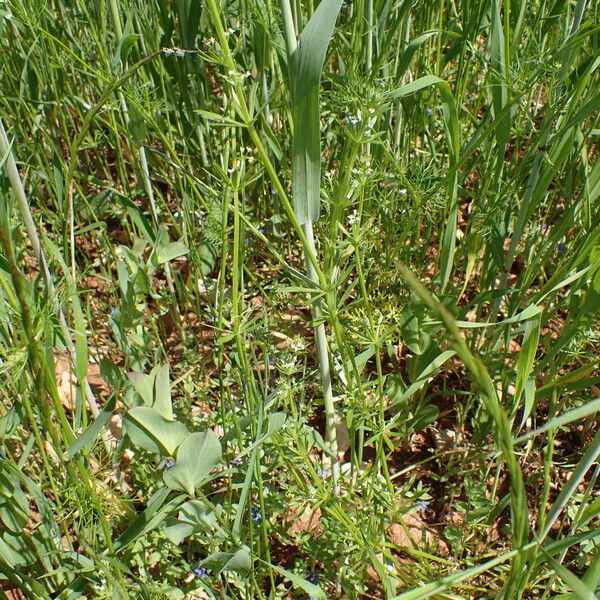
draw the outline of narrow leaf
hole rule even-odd
[[[343,0],[322,0],[301,34],[298,46],[289,58],[289,68],[294,125],[292,190],[294,210],[300,224],[317,221],[320,210],[320,175],[321,169],[319,91],[320,79],[328,47]]]

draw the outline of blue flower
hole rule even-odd
[[[306,578],[306,580],[310,583],[315,586],[319,584],[319,578],[318,574],[314,573],[309,573]],[[310,595],[308,600],[316,600],[315,596]]]
[[[195,567],[194,572],[198,578],[204,578],[209,577],[209,573],[208,572],[204,567],[200,566],[196,568]]]
[[[568,248],[568,247],[566,244],[562,243],[558,243],[556,249],[559,254],[564,254],[567,252]]]
[[[426,510],[428,505],[431,504],[431,500],[423,500],[425,499],[417,501],[416,505],[419,509],[422,514],[424,514]]]
[[[176,461],[174,460],[165,460],[164,465],[165,468],[168,469],[172,468],[176,463]]]
[[[262,517],[260,509],[257,507],[252,507],[251,510],[251,520],[256,522],[258,525],[262,524]]]
[[[433,110],[432,109],[428,107],[427,109],[426,107],[426,111],[425,111],[428,116],[431,116],[433,114]]]

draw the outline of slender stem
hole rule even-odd
[[[284,35],[288,59],[297,48],[297,34],[294,23],[294,20],[289,0],[282,0],[280,1],[283,19]]]
[[[315,255],[309,252],[309,246],[303,229],[296,216],[291,203],[276,170],[269,157],[261,138],[256,129],[245,98],[244,91],[239,78],[234,77],[233,89],[240,114],[254,144],[261,162],[273,184],[289,220],[316,272],[321,286],[326,288],[326,280]],[[233,73],[237,73],[237,68],[230,51],[226,35],[221,20],[221,12],[215,0],[206,0],[215,32],[222,50],[226,68]]]
[[[322,314],[322,300],[318,294],[312,302],[312,311],[315,324],[315,340],[317,349],[321,382],[323,391],[326,420],[326,432],[328,444],[334,456],[332,460],[333,491],[335,496],[339,494],[339,461],[337,455],[337,437],[335,423],[335,405],[332,391],[330,365],[326,333],[324,324],[321,320]],[[313,225],[310,221],[303,226],[310,248],[311,253],[316,257],[316,251],[314,239]],[[309,277],[318,287],[318,279],[311,262],[307,256],[306,264]]]
[[[365,65],[366,67],[367,75],[369,75],[372,68],[373,50],[373,0],[366,0],[366,25],[367,29],[366,36],[367,36]]]
[[[65,345],[75,365],[77,361],[77,352],[70,333],[64,313],[60,305],[59,298],[55,291],[51,274],[32,215],[13,154],[12,149],[7,137],[1,117],[0,118],[0,156],[6,157],[5,167],[12,187],[15,194],[22,217],[39,266],[41,270],[49,297],[53,299],[55,312],[58,317],[60,327]],[[99,409],[93,392],[87,380],[81,382],[85,389],[85,394],[88,406],[95,418],[99,413]]]
[[[159,223],[159,212],[157,208],[144,145],[140,142],[137,146],[138,156],[143,187],[149,202],[154,223],[158,229]],[[172,305],[175,312],[175,320],[182,340],[185,338],[179,306],[177,300],[172,273],[169,263],[167,261],[163,266],[168,290],[172,300]],[[123,33],[118,4],[118,0],[110,0],[111,14],[116,35],[118,40],[122,39]],[[118,97],[122,107],[124,119],[128,129],[131,121],[127,102],[123,93],[119,90]]]
[[[337,454],[337,435],[335,423],[335,405],[332,390],[329,354],[325,324],[321,321],[322,313],[322,300],[319,292],[311,302],[312,313],[315,324],[315,341],[317,350],[326,419],[326,435],[329,447],[333,455],[332,464],[333,494],[337,496],[339,492],[339,462]],[[318,259],[314,238],[313,223],[309,221],[301,225],[309,245],[304,247],[306,267],[310,279],[317,289],[325,287],[320,282],[320,278],[317,272]],[[295,27],[289,0],[281,0],[281,5],[288,62],[297,48],[297,32]],[[294,82],[290,80],[290,85],[294,86]]]

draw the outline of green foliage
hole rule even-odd
[[[0,199],[0,584],[32,598],[350,598],[592,598],[600,592],[598,463],[600,254],[600,163],[598,156],[600,5],[586,0],[515,2],[301,1],[130,0],[7,0],[0,4]]]

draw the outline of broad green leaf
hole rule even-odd
[[[191,496],[195,495],[195,490],[200,487],[213,468],[219,463],[222,457],[221,445],[216,435],[211,429],[206,432],[198,432],[190,434],[180,445],[177,451],[177,460],[175,465],[163,473],[163,481],[172,489],[185,491]]]
[[[0,539],[0,554],[5,561],[13,568],[34,563],[36,559],[36,555],[28,545],[23,536],[13,534],[9,532],[5,532]]]
[[[462,321],[456,321],[457,327],[469,329],[472,328],[478,328],[497,327],[520,322],[535,318],[541,314],[542,310],[540,307],[530,303],[524,310],[517,314],[500,322],[494,323]]]
[[[171,396],[171,390],[169,376],[169,364],[167,363],[159,367],[155,367],[152,371],[155,373],[154,386],[154,396],[152,405],[165,419],[173,420],[173,416]]]
[[[321,74],[325,60],[326,53],[343,0],[322,0],[301,34],[297,48],[289,58],[288,68],[290,77],[292,106],[294,125],[292,176],[292,190],[294,210],[301,225],[318,220],[320,209],[320,185],[321,163],[319,91]]]
[[[205,119],[209,121],[214,125],[221,125],[229,127],[244,127],[244,124],[242,123],[216,113],[200,109],[193,110]]]
[[[595,399],[586,403],[581,406],[566,412],[559,416],[552,419],[542,426],[524,434],[514,440],[514,444],[518,444],[547,431],[553,429],[560,427],[593,414],[600,412],[600,398]]]
[[[200,261],[200,266],[201,274],[205,277],[211,273],[215,266],[217,258],[217,252],[215,249],[213,244],[206,239],[205,235],[199,245],[198,250]]]
[[[246,549],[242,548],[233,554],[233,555],[227,562],[223,568],[223,571],[231,571],[236,572],[242,575],[246,575],[250,570],[252,566],[252,562],[250,554]]]
[[[154,408],[146,407],[136,407],[129,410],[123,417],[124,430],[134,444],[146,450],[164,455],[172,456],[178,447],[188,435],[188,431],[183,423],[167,419]]]
[[[180,544],[185,538],[201,531],[211,529],[216,522],[216,515],[199,500],[192,500],[182,505],[177,518],[173,518],[168,520],[164,528],[165,535],[176,545]]]
[[[253,443],[238,454],[238,457],[242,457],[251,452],[257,447],[264,443],[282,428],[285,423],[287,416],[285,412],[278,412],[270,414],[267,418],[267,430],[265,434],[261,436]]]
[[[252,565],[251,558],[247,550],[241,549],[234,553],[218,552],[213,553],[199,563],[200,565],[210,569],[213,573],[217,575],[224,571],[233,571],[245,576],[250,570]]]
[[[169,366],[167,362],[163,365],[156,365],[149,374],[138,372],[134,372],[128,373],[128,377],[132,383],[136,392],[140,395],[145,405],[153,408],[159,412],[163,417],[169,420],[173,420],[169,375]]]
[[[261,440],[261,443],[265,441],[281,429],[285,423],[287,416],[285,412],[276,412],[269,415],[267,419],[267,431],[265,435]]]
[[[596,554],[593,558],[591,563],[582,578],[582,582],[590,588],[597,590],[600,583],[600,552],[597,548]]]
[[[153,403],[153,394],[155,373],[147,374],[139,372],[132,372],[127,374],[136,391],[139,395],[146,406],[152,407]]]
[[[158,249],[155,256],[156,260],[156,263],[160,265],[176,258],[187,254],[189,250],[186,244],[182,240],[170,243],[165,246]]]

